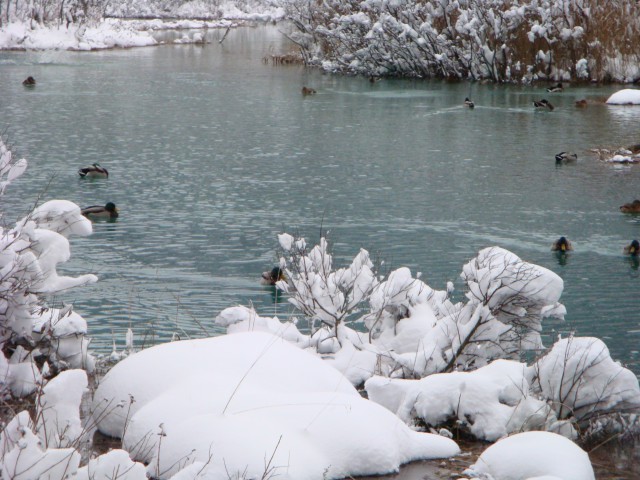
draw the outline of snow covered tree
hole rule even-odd
[[[45,203],[34,209],[12,228],[0,227],[0,397],[28,395],[37,389],[43,376],[68,368],[82,368],[92,372],[95,361],[88,351],[89,340],[85,338],[87,327],[85,320],[68,306],[61,308],[50,308],[43,302],[42,295],[57,293],[70,288],[97,281],[97,276],[89,274],[76,277],[59,276],[56,270],[57,264],[70,258],[69,234],[88,235],[92,232],[91,222],[80,214],[80,208],[71,202],[60,200],[54,200]],[[25,171],[27,164],[25,158],[13,162],[12,153],[0,138],[0,196],[10,184]]]

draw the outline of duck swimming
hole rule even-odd
[[[304,96],[309,95],[315,94],[316,92],[317,91],[312,88],[308,88],[310,87],[303,86],[301,91]]]
[[[109,173],[108,173],[107,169],[101,166],[97,163],[94,163],[92,166],[79,169],[78,174],[83,178],[108,178]]]
[[[541,100],[533,102],[534,107],[538,109],[545,109],[550,111],[554,110],[554,106],[547,100],[545,99],[541,99]]]
[[[91,220],[106,219],[114,219],[119,216],[119,212],[114,203],[109,201],[105,206],[90,206],[82,209],[81,212],[82,215]]]
[[[620,211],[623,213],[640,213],[640,200],[637,199],[630,203],[627,203],[619,207]]]
[[[274,267],[271,271],[267,271],[262,273],[261,279],[261,283],[265,285],[276,285],[277,282],[281,280],[286,280],[283,270],[279,267]]]
[[[566,237],[562,236],[552,244],[551,250],[553,251],[564,252],[573,250],[572,244],[571,243]]]
[[[576,154],[572,152],[562,152],[560,153],[555,155],[556,163],[568,163],[577,161],[577,154]]]
[[[25,86],[35,86],[36,84],[36,80],[31,76],[28,77],[21,83]]]
[[[629,245],[624,247],[623,252],[625,254],[633,256],[638,256],[640,253],[640,242],[636,239],[634,239]]]
[[[563,87],[562,83],[558,83],[557,85],[547,88],[546,91],[552,93],[562,92],[563,91]]]
[[[475,106],[473,101],[471,101],[467,96],[464,101],[465,106],[466,106],[471,109],[473,109]]]

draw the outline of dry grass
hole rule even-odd
[[[302,55],[298,53],[288,53],[290,54],[278,55],[267,55],[263,57],[263,63],[268,64],[275,66],[301,65],[305,63]]]

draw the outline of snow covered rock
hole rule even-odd
[[[611,95],[606,101],[607,104],[616,105],[640,105],[640,89],[623,89]]]
[[[489,478],[495,480],[557,479],[568,480],[594,480],[595,476],[587,453],[570,440],[557,434],[546,432],[525,432],[508,437],[499,441],[485,450],[474,465],[463,473],[473,478]]]
[[[148,462],[150,474],[163,478],[170,478],[184,468],[199,471],[189,464],[201,462],[205,472],[227,471],[229,475],[246,472],[247,477],[260,476],[265,472],[265,459],[271,459],[270,466],[279,474],[295,479],[342,478],[349,476],[382,474],[397,471],[401,464],[418,459],[449,457],[460,451],[451,439],[412,431],[393,414],[373,402],[363,399],[344,376],[318,358],[271,334],[250,332],[205,339],[170,343],[136,353],[118,364],[105,376],[95,394],[93,408],[98,427],[105,434],[123,438],[124,448],[130,452],[134,460]],[[194,478],[187,472],[182,472],[175,478]]]
[[[526,375],[526,365],[515,361],[498,360],[473,372],[459,372],[435,374],[419,380],[389,379],[381,377],[372,377],[364,385],[370,399],[384,406],[409,424],[419,419],[433,428],[454,421],[479,439],[494,441],[510,433],[531,429],[540,429],[555,418],[546,403],[529,395],[529,385]]]

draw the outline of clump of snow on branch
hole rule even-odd
[[[58,480],[74,475],[80,463],[80,454],[73,448],[57,448],[63,439],[69,440],[78,433],[80,397],[75,393],[86,387],[86,377],[68,372],[70,376],[59,381],[52,380],[50,389],[42,400],[46,407],[55,411],[47,412],[45,418],[43,410],[39,412],[38,434],[34,433],[35,426],[27,411],[20,412],[11,420],[0,434],[0,477],[15,480],[28,480],[35,479]],[[60,400],[60,388],[71,388],[72,394],[59,405],[53,405]],[[50,440],[52,444],[49,449],[46,444]],[[47,428],[52,428],[52,433],[46,432]]]
[[[267,458],[274,473],[286,474],[291,478],[339,478],[395,472],[401,464],[415,459],[447,457],[459,452],[457,445],[447,438],[412,431],[395,416],[375,403],[363,399],[341,374],[316,357],[293,346],[279,337],[263,333],[251,332],[206,339],[169,343],[136,353],[116,365],[104,378],[96,392],[92,408],[100,431],[111,436],[122,437],[124,447],[134,459],[147,463],[150,475],[157,478],[169,478],[177,473],[180,478],[195,478],[198,471],[211,475],[226,471],[232,476],[246,471],[247,478],[262,476]]]
[[[90,460],[86,466],[79,468],[81,457],[80,453],[93,430],[81,425],[80,414],[81,398],[87,387],[87,376],[83,370],[69,370],[52,379],[38,394],[36,400],[36,421],[32,420],[27,411],[22,411],[9,421],[0,434],[0,477],[15,480],[58,480],[68,478],[76,478],[80,480],[146,480],[146,469],[142,464],[132,462],[127,452],[116,450]]]
[[[79,406],[88,385],[86,372],[78,369],[62,372],[43,387],[42,391],[38,398],[36,417],[36,430],[44,446],[51,448],[62,448],[76,446],[80,440],[83,433],[79,412]]]
[[[585,337],[570,337],[557,341],[548,353],[534,363],[530,370],[531,383],[538,395],[548,400],[558,418],[573,418],[583,426],[587,426],[589,421],[611,411],[624,412],[632,412],[640,410],[640,390],[637,377],[630,371],[611,359],[608,348],[600,339]]]
[[[86,466],[78,469],[75,479],[78,480],[146,480],[147,478],[145,465],[132,461],[129,457],[128,452],[120,449],[115,449],[98,457],[91,459]]]

